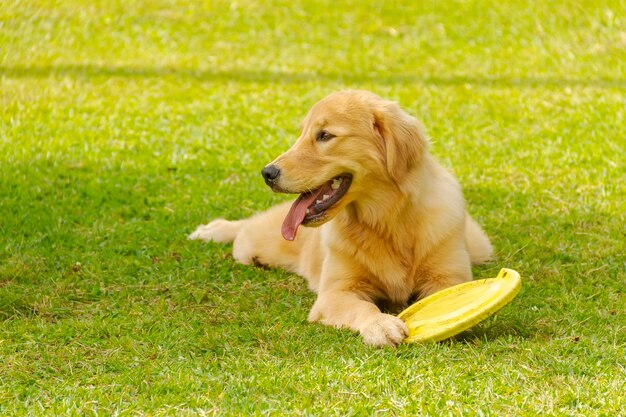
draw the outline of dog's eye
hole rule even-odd
[[[332,139],[336,136],[324,130],[322,130],[317,133],[316,138],[317,141],[322,141],[322,142],[331,140]]]

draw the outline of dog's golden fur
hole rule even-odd
[[[318,296],[309,314],[309,320],[360,332],[366,343],[374,345],[397,345],[408,334],[405,324],[395,316],[385,313],[380,309],[404,306],[414,297],[423,297],[450,286],[472,280],[471,264],[483,263],[492,256],[491,243],[479,225],[467,214],[461,189],[455,178],[429,154],[427,140],[419,123],[396,104],[364,91],[345,91],[332,94],[314,105],[304,120],[301,135],[294,145],[270,164],[281,172],[271,185],[276,190],[294,193],[306,193],[345,173],[352,176],[351,185],[341,199],[325,211],[323,217],[310,225],[321,227],[300,227],[293,242],[281,237],[281,226],[290,209],[290,203],[282,204],[244,220],[230,221],[219,219],[198,228],[189,238],[225,242],[233,241],[233,256],[243,264],[255,263],[284,268],[305,277]],[[320,132],[332,133],[331,139],[320,140]]]

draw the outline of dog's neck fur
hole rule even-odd
[[[428,183],[420,179],[433,175],[435,162],[430,155],[426,154],[406,176],[401,183],[394,183],[392,187],[386,186],[377,187],[374,180],[370,186],[371,194],[365,199],[353,202],[343,212],[350,224],[357,224],[369,230],[380,238],[387,239],[392,238],[404,229],[413,226],[420,211],[423,210],[415,196],[421,194],[422,190],[416,189],[420,184]],[[407,224],[399,224],[394,220],[405,219]],[[388,182],[392,179],[386,178],[378,181]],[[388,219],[394,219],[393,223],[389,223]]]
[[[419,243],[412,240],[413,231],[420,219],[420,212],[425,209],[412,197],[416,194],[415,187],[426,182],[421,181],[420,177],[433,175],[434,171],[433,159],[426,155],[416,168],[409,172],[403,183],[393,187],[385,186],[377,187],[373,181],[371,187],[372,192],[367,198],[351,203],[336,218],[336,226],[345,229],[341,235],[347,240],[340,246],[357,260],[362,257],[366,259],[380,259],[382,263],[376,265],[376,270],[370,270],[372,284],[381,289],[381,297],[390,300],[392,304],[401,305],[410,298],[412,285],[406,282],[412,280],[416,265],[416,252],[420,252]],[[417,190],[418,195],[423,191]],[[363,265],[372,263],[362,262]],[[388,219],[395,219],[391,223]],[[405,218],[404,222],[398,221]]]

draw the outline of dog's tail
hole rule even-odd
[[[234,241],[243,226],[245,220],[231,221],[220,219],[216,219],[205,225],[198,226],[195,231],[188,236],[189,239],[196,240],[201,240],[207,242],[211,241],[228,243]]]
[[[473,220],[469,214],[466,215],[465,234],[466,246],[469,253],[472,264],[477,265],[485,263],[493,259],[493,248],[488,237],[479,225]]]

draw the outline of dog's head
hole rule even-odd
[[[283,224],[282,231],[284,239],[293,240],[299,225],[318,226],[331,219],[348,204],[376,194],[376,187],[399,187],[413,168],[417,166],[427,147],[427,141],[417,120],[402,111],[397,104],[365,91],[343,91],[332,94],[315,104],[304,119],[300,137],[292,147],[262,170],[265,181],[274,191],[299,194]]]

